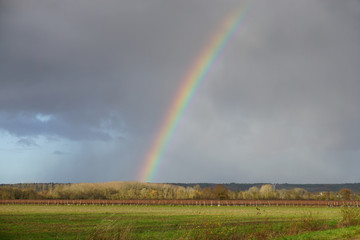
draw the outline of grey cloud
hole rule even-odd
[[[360,83],[358,79],[360,72],[358,65],[360,61],[360,32],[355,21],[360,13],[343,6],[338,9],[335,3],[319,1],[308,3],[276,1],[258,4],[251,14],[245,33],[233,42],[213,75],[200,91],[195,102],[190,108],[176,141],[165,157],[161,181],[171,177],[172,173],[166,172],[172,168],[188,174],[198,181],[215,176],[222,181],[233,179],[240,181],[320,182],[355,181],[359,180],[356,174],[345,174],[352,172],[350,168],[358,165],[360,133],[359,129],[360,111],[358,107]],[[197,168],[188,168],[196,163]],[[185,181],[179,176],[176,181]]]
[[[53,177],[60,181],[65,175],[76,181],[133,180],[183,79],[194,61],[224,20],[233,10],[247,6],[247,1],[174,1],[154,0],[150,1],[114,0],[96,1],[46,0],[0,0],[0,128],[23,140],[41,136],[65,139],[80,145],[78,154],[57,154],[68,151],[60,146],[52,149],[63,149],[49,152],[57,159],[44,165],[49,179]],[[238,35],[233,38],[207,78],[200,87],[170,142],[159,171],[158,181],[298,181],[331,182],[332,176],[338,181],[358,181],[357,176],[345,174],[355,167],[359,154],[360,128],[359,93],[360,32],[358,26],[360,11],[359,1],[287,1],[255,1]],[[52,117],[46,121],[39,121],[38,114]],[[59,155],[63,160],[56,166]],[[307,180],[302,179],[305,171]]]
[[[25,147],[37,147],[38,145],[34,139],[24,138],[22,138],[18,140],[17,143],[19,145]]]
[[[349,9],[338,10],[323,2],[318,1],[310,5],[299,3],[286,3],[282,5],[282,13],[276,12],[262,24],[265,32],[258,33],[262,43],[245,52],[243,61],[231,63],[231,58],[227,60],[224,69],[228,77],[213,84],[211,100],[216,104],[218,109],[227,109],[232,112],[236,111],[249,119],[264,121],[281,121],[286,125],[300,128],[307,132],[312,132],[318,135],[317,141],[321,144],[328,139],[336,139],[340,141],[346,141],[345,145],[353,145],[357,138],[353,135],[359,135],[358,126],[360,115],[357,104],[360,100],[357,93],[360,87],[358,63],[360,59],[360,33],[352,20],[341,22],[333,15],[346,15]],[[263,14],[270,9],[272,3],[267,3],[258,12],[254,12],[254,25],[263,20],[259,15]],[[238,67],[232,67],[236,63]],[[305,18],[303,12],[307,13]],[[255,56],[251,51],[256,52]],[[232,53],[231,57],[236,57]]]
[[[112,125],[108,126],[103,126],[100,118],[98,119],[99,123],[76,123],[75,121],[71,122],[71,120],[68,122],[60,116],[53,117],[55,118],[47,122],[43,122],[37,119],[35,114],[29,113],[20,112],[11,114],[5,113],[0,113],[0,126],[10,132],[10,133],[20,137],[25,136],[31,137],[32,136],[38,136],[42,135],[47,136],[51,136],[68,138],[74,140],[80,140],[87,139],[92,140],[97,139],[106,141],[107,140],[114,140],[113,136],[107,131],[107,127],[111,129]]]
[[[4,1],[5,8],[2,12],[3,21],[0,30],[3,36],[0,44],[2,85],[0,97],[0,107],[3,111],[12,113],[27,112],[33,114],[40,112],[62,116],[65,137],[74,138],[66,128],[73,127],[77,129],[88,125],[95,128],[102,118],[108,119],[112,111],[119,114],[123,121],[119,125],[125,122],[137,131],[149,131],[143,128],[144,123],[138,120],[146,117],[150,127],[158,121],[168,104],[164,99],[171,99],[188,65],[187,59],[200,47],[204,39],[192,37],[193,30],[201,33],[208,21],[212,21],[214,11],[204,11],[202,20],[197,15],[201,3],[181,3],[172,4],[162,1],[135,3],[131,1],[109,1],[105,3],[88,3],[88,1],[65,1],[61,3],[54,1],[16,1]],[[180,51],[184,43],[191,46],[190,51]],[[186,17],[178,9],[186,10],[190,16]],[[117,130],[122,131],[121,126],[114,126]],[[159,107],[149,109],[149,104]],[[37,128],[29,127],[28,131],[33,131]],[[190,45],[194,39],[196,44]],[[207,32],[212,29],[208,26]],[[14,130],[8,127],[9,132]]]
[[[52,153],[55,155],[62,155],[67,154],[61,151],[57,150]]]

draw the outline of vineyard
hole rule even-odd
[[[335,207],[348,206],[359,207],[360,201],[337,201],[315,200],[57,200],[52,199],[50,200],[31,200],[20,199],[16,200],[0,200],[0,204],[16,204],[39,205],[171,205],[176,205],[209,206],[300,206],[320,206]]]

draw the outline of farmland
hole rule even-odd
[[[355,226],[358,222],[358,208],[313,206],[239,206],[215,205],[211,206],[197,205],[126,205],[99,204],[95,205],[51,204],[0,204],[0,239],[7,239],[278,239],[290,239],[286,236],[299,235],[291,239],[306,239],[312,238],[323,239],[351,239],[360,235],[360,226]],[[352,213],[352,222],[346,222],[344,216]]]
[[[338,207],[343,206],[360,207],[360,201],[341,201],[319,200],[191,200],[187,199],[177,200],[147,200],[143,199],[133,200],[110,200],[88,199],[77,200],[71,199],[62,199],[58,200],[50,199],[34,200],[20,199],[15,200],[0,200],[0,204],[22,204],[45,205],[177,205],[200,206],[270,206],[290,206],[294,207],[305,206],[317,206]]]

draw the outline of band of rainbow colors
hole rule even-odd
[[[152,146],[145,159],[144,164],[139,176],[139,180],[143,182],[151,182],[152,181],[161,161],[168,144],[173,135],[193,96],[214,65],[216,61],[224,50],[233,36],[237,33],[240,28],[244,23],[248,12],[249,12],[250,6],[248,5],[244,10],[231,14],[226,18],[218,32],[214,35],[208,45],[206,46],[188,72],[171,105]]]

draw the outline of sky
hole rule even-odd
[[[158,169],[154,174],[154,182],[208,182],[219,183],[232,182],[247,183],[258,182],[281,183],[333,183],[360,182],[360,39],[360,1],[356,0],[291,0],[257,1],[213,0],[101,0],[0,0],[0,183],[39,182],[95,182],[139,180],[138,175],[184,78],[205,47],[227,17],[235,10],[241,11],[251,5],[241,29],[234,35],[196,92],[166,148]]]

